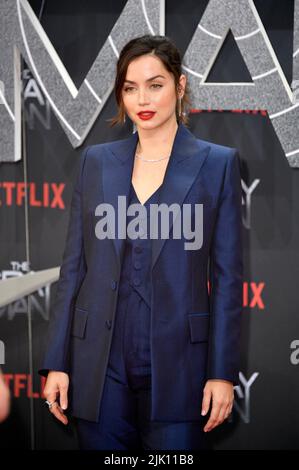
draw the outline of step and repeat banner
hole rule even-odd
[[[172,38],[181,51],[186,76],[192,90],[192,107],[190,111],[190,131],[199,138],[237,148],[240,154],[243,200],[244,271],[242,327],[242,358],[232,417],[209,434],[214,449],[299,449],[299,103],[299,0],[167,0],[100,1],[96,0],[0,0],[0,352],[0,364],[12,398],[11,414],[0,426],[0,448],[21,449],[78,449],[77,437],[72,421],[67,428],[53,418],[44,403],[43,391],[44,381],[37,373],[43,353],[63,253],[73,188],[80,154],[86,146],[128,137],[134,129],[129,119],[123,126],[109,127],[107,120],[115,115],[117,109],[113,91],[115,67],[119,52],[131,38],[147,34],[164,34]]]

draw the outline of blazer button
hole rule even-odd
[[[117,285],[117,281],[113,280],[111,282],[111,287],[114,291],[116,289]]]
[[[112,321],[110,320],[106,320],[106,323],[105,324],[108,330],[109,329],[110,330],[112,325]]]
[[[139,286],[141,282],[142,281],[138,278],[134,278],[133,280],[133,284],[136,286]]]
[[[140,269],[141,267],[141,263],[139,261],[135,261],[134,264],[134,268],[136,269]]]

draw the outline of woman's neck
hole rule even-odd
[[[158,159],[164,156],[170,155],[174,140],[178,127],[176,120],[174,123],[167,124],[154,129],[147,130],[145,129],[137,129],[138,133],[138,143],[136,148],[136,152],[144,158]]]

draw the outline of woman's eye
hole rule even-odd
[[[160,88],[163,86],[159,84],[152,84],[151,86],[155,88],[155,89]],[[127,87],[123,90],[126,92],[130,91],[134,89],[134,87]]]

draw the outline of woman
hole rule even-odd
[[[138,130],[126,139],[90,146],[82,154],[71,206],[71,212],[66,245],[50,327],[47,351],[40,373],[47,376],[44,392],[51,413],[66,425],[68,421],[65,410],[76,418],[80,446],[84,449],[201,449],[206,447],[206,434],[225,420],[231,412],[234,398],[233,386],[238,383],[240,322],[242,301],[241,187],[238,155],[235,149],[197,139],[187,128],[186,107],[190,102],[186,76],[181,73],[181,57],[176,47],[167,36],[146,36],[132,39],[122,50],[117,65],[115,85],[118,114],[111,125],[124,121],[127,114]],[[173,217],[164,236],[150,236],[147,223],[153,224],[150,206],[179,207],[179,217]],[[195,235],[201,237],[201,246],[186,246],[186,231],[191,230],[188,222],[196,226]],[[141,213],[137,238],[131,235],[136,209]],[[184,230],[180,237],[173,235],[177,227]],[[103,237],[104,227],[109,229]],[[194,208],[201,205],[202,211]]]

